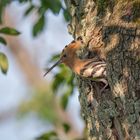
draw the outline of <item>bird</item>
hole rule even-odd
[[[64,49],[63,49],[59,59],[53,66],[48,69],[44,75],[45,77],[53,68],[62,63],[69,67],[73,72],[81,77],[90,79],[96,82],[100,82],[104,84],[104,86],[101,90],[101,92],[108,86],[108,82],[106,72],[106,64],[105,60],[100,60],[100,59],[96,57],[88,59],[82,59],[77,56],[77,52],[81,47],[83,44],[83,42],[82,37],[78,37],[77,39],[72,41],[70,44],[66,45]]]

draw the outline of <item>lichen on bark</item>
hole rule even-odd
[[[77,78],[79,89],[79,100],[81,105],[81,109],[82,115],[85,121],[88,134],[88,140],[140,140],[140,13],[140,4],[139,0],[116,0],[118,1],[110,0],[65,0],[67,6],[71,14],[72,19],[68,27],[69,31],[73,36],[75,38],[82,36],[84,41],[86,50],[89,52],[87,57],[98,57],[107,61],[107,76],[110,88],[104,91],[104,93],[100,94],[99,93],[98,83],[95,82],[88,79],[82,78],[77,76]]]

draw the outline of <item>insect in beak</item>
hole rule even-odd
[[[62,60],[60,59],[51,67],[50,67],[44,75],[44,77],[56,66],[62,63]]]

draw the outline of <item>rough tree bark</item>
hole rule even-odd
[[[74,0],[64,0],[67,6],[72,17],[71,21],[68,27],[69,32],[76,38],[79,36],[83,37],[85,45],[84,51],[81,51],[81,55],[84,57],[99,57],[106,60],[107,64],[107,76],[109,83],[110,88],[100,95],[98,93],[96,88],[98,85],[94,82],[87,79],[82,78],[82,79],[78,77],[78,84],[80,93],[79,98],[81,106],[82,115],[84,119],[86,124],[87,134],[88,140],[140,140],[140,0]]]

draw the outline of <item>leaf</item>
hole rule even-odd
[[[68,133],[69,132],[71,128],[69,124],[68,123],[64,123],[62,124],[64,129],[65,133]]]
[[[12,1],[10,0],[0,0],[0,24],[2,24],[2,22],[3,14],[7,4],[8,4]]]
[[[57,137],[57,133],[53,131],[46,133],[35,139],[38,140],[59,140]]]
[[[58,61],[60,57],[60,54],[56,54],[54,55],[53,55],[49,62],[51,62]]]
[[[71,16],[67,9],[64,9],[63,11],[63,15],[65,19],[67,22],[71,20]]]
[[[46,9],[50,8],[49,9],[55,14],[58,14],[60,11],[62,7],[60,0],[41,0],[41,5]]]
[[[51,3],[49,7],[54,14],[58,14],[59,13],[62,6],[61,5],[60,1],[58,0],[54,0],[56,1],[50,1],[50,3]]]
[[[45,16],[43,14],[38,20],[33,27],[33,36],[35,37],[44,29],[45,21]]]
[[[0,67],[3,74],[6,74],[8,69],[8,61],[7,57],[4,53],[0,52]]]
[[[38,14],[40,15],[44,15],[45,13],[46,11],[47,13],[48,8],[43,6],[42,4],[38,9]]]
[[[30,5],[26,10],[24,14],[24,16],[26,16],[30,14],[35,7],[33,6],[35,5]]]
[[[69,92],[65,93],[61,98],[61,102],[60,102],[63,109],[66,109],[68,103],[69,97],[70,96]]]
[[[53,91],[56,92],[59,88],[64,82],[65,80],[61,73],[59,73],[55,75],[54,80],[52,86]]]
[[[67,84],[73,86],[74,86],[74,74],[72,73],[73,74],[69,74],[68,78],[66,80]]]
[[[2,24],[2,19],[3,9],[4,9],[0,3],[0,24]]]
[[[7,45],[7,44],[6,40],[2,37],[0,37],[0,43],[4,44],[2,45]]]
[[[8,27],[4,27],[0,29],[0,33],[6,34],[9,35],[19,35],[20,33],[20,32],[13,28]]]
[[[23,3],[31,1],[32,0],[17,0],[21,3]]]

